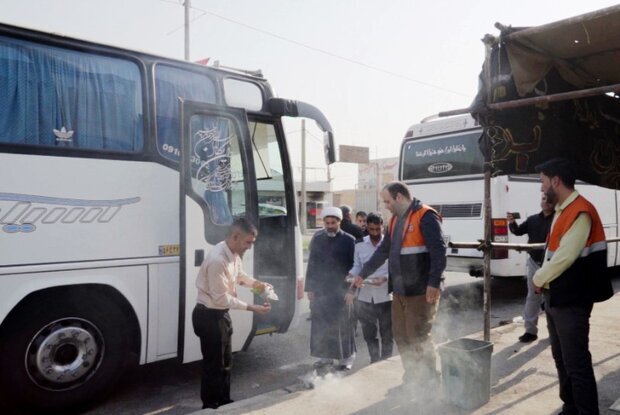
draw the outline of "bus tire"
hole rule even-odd
[[[131,336],[127,332],[130,325],[114,302],[108,302],[95,298],[70,296],[63,299],[46,297],[42,303],[31,301],[25,304],[9,316],[9,320],[3,326],[0,335],[0,365],[3,369],[0,375],[0,386],[11,403],[37,410],[53,411],[78,411],[92,404],[105,395],[120,378],[126,368],[131,348]]]

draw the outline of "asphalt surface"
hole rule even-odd
[[[138,368],[128,375],[112,395],[92,409],[82,413],[89,415],[117,414],[122,415],[154,414],[181,415],[192,413],[201,407],[199,398],[200,362],[180,366],[172,362],[164,362]],[[235,354],[231,389],[233,399],[239,401],[292,385],[312,370],[314,359],[309,356],[309,342],[310,322],[306,320],[307,312],[295,327],[291,328],[287,334],[256,337],[248,351]],[[434,331],[434,337],[437,343],[479,332],[483,326],[482,303],[482,282],[464,274],[447,274],[447,282]],[[495,280],[492,285],[492,326],[497,326],[503,321],[510,321],[520,313],[526,290],[524,280]],[[351,374],[369,365],[369,357],[360,331],[357,337],[358,356]],[[304,306],[307,311],[307,303],[304,299]]]
[[[182,415],[191,413],[201,408],[199,396],[200,374],[200,362],[180,365],[173,361],[165,361],[145,366],[137,367],[130,371],[107,398],[93,405],[91,409],[79,413],[87,415],[117,414],[122,415]],[[304,312],[297,325],[284,334],[258,336],[253,341],[248,351],[235,354],[231,390],[232,399],[239,401],[280,389],[296,383],[310,372],[315,359],[309,357],[309,344],[310,322],[306,319],[309,310],[307,300],[303,300],[302,305]],[[481,331],[483,327],[482,300],[482,281],[464,274],[448,273],[446,277],[446,288],[443,294],[437,319],[433,332],[436,343],[469,335]],[[517,279],[493,280],[492,287],[492,327],[499,326],[501,322],[510,321],[521,313],[526,291],[525,281]],[[358,351],[352,374],[369,365],[369,357],[360,329],[356,340]],[[12,408],[8,412],[2,408],[0,402],[0,413],[25,414],[30,412]]]
[[[306,385],[294,385],[221,407],[216,410],[201,410],[192,415],[286,415],[345,414],[368,415],[408,415],[413,414],[492,415],[554,415],[562,412],[562,402],[559,397],[559,382],[547,330],[540,330],[538,340],[527,344],[518,341],[519,335],[523,333],[523,325],[512,322],[490,330],[490,342],[483,341],[483,331],[438,346],[442,371],[442,384],[426,388],[422,383],[414,387],[402,383],[403,369],[399,356],[364,367],[352,374],[328,373],[315,373]],[[618,350],[620,327],[617,323],[617,316],[620,310],[620,277],[614,280],[616,295],[607,301],[595,304],[590,321],[590,339],[589,346],[598,392],[598,410],[603,415],[611,415],[620,413],[620,362]],[[541,328],[546,326],[546,316],[542,314],[539,321]]]

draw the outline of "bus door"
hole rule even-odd
[[[271,302],[273,311],[264,315],[255,315],[256,334],[286,331],[295,314],[296,292],[297,282],[295,264],[296,257],[295,226],[297,222],[294,187],[283,130],[277,119],[251,117],[248,123],[258,199],[259,232],[254,251],[254,274],[256,278],[272,284],[280,300]],[[257,298],[257,302],[264,300]]]
[[[214,246],[225,239],[230,226],[235,218],[244,217],[256,224],[258,216],[257,207],[256,179],[252,165],[252,152],[245,110],[188,101],[181,101],[180,229],[181,297],[180,327],[184,327],[183,340],[183,362],[200,359],[199,341],[193,331],[191,315],[196,303],[197,292],[195,282],[202,261]],[[243,310],[230,310],[234,328],[232,342],[233,351],[241,350],[254,333],[253,313]],[[254,250],[249,250],[243,257],[243,267],[250,275],[254,267]],[[249,289],[239,288],[236,293],[240,299],[248,303],[254,303],[253,295]]]
[[[294,228],[295,220],[293,185],[284,144],[277,136],[282,136],[279,125],[272,120],[248,120],[244,110],[186,101],[182,103],[181,150],[181,270],[185,316],[180,317],[185,328],[185,352],[196,358],[200,356],[191,322],[191,315],[196,299],[195,279],[205,255],[216,244],[225,239],[229,226],[235,218],[245,217],[257,226],[259,233],[255,248],[245,253],[243,260],[244,270],[255,278],[272,284],[280,300],[272,302],[272,312],[263,316],[240,310],[230,310],[233,321],[233,351],[247,348],[254,335],[286,330],[294,314],[296,289]],[[236,293],[246,303],[263,303],[263,299],[251,293],[249,289],[239,288]],[[184,361],[194,360],[184,355]]]

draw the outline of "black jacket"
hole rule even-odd
[[[355,238],[355,242],[361,242],[364,236],[364,232],[362,228],[357,225],[352,223],[349,219],[343,219],[340,226],[343,231],[349,234]]]
[[[515,235],[520,236],[528,233],[528,243],[545,243],[553,220],[553,214],[545,216],[542,211],[537,214],[529,216],[524,222],[519,225],[515,222],[509,224],[510,231]],[[530,256],[539,266],[542,265],[544,254],[544,249],[532,250],[528,252]]]

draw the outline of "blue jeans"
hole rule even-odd
[[[525,332],[530,334],[537,335],[538,331],[538,327],[537,327],[539,315],[543,298],[542,294],[536,294],[533,282],[534,273],[541,267],[528,255],[526,264],[527,274],[527,295],[523,313]]]

